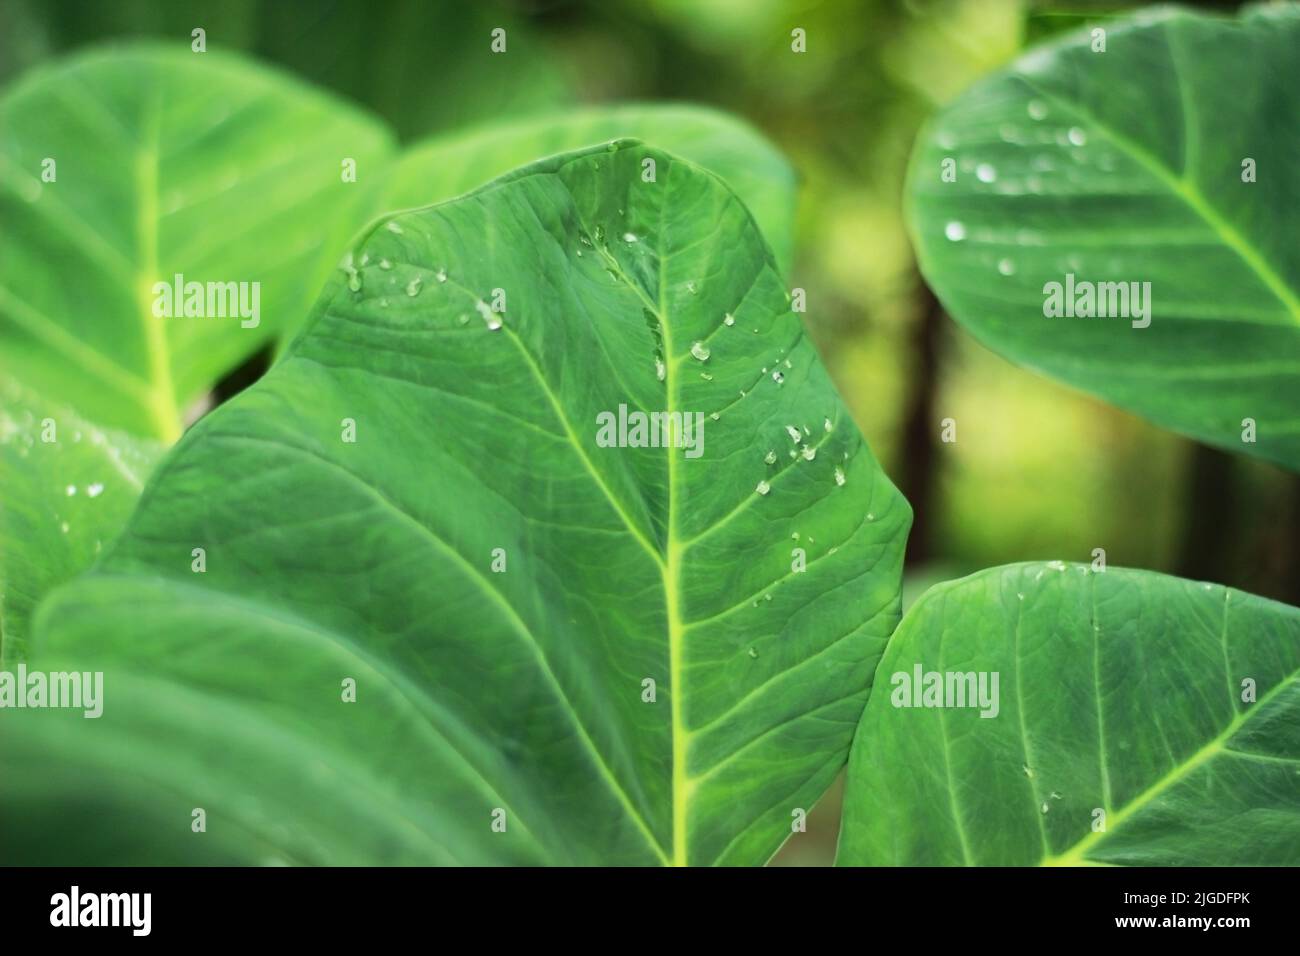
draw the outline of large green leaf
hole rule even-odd
[[[386,210],[426,204],[458,196],[510,170],[546,156],[626,137],[643,140],[698,164],[718,175],[747,205],[776,256],[784,274],[789,272],[793,229],[795,177],[783,155],[747,123],[713,109],[687,105],[643,104],[573,110],[527,119],[501,122],[419,143],[401,156],[387,179],[380,205]]]
[[[789,304],[782,280],[749,212],[715,176],[668,154],[626,141],[546,159],[458,200],[396,215],[370,230],[321,298],[309,329],[260,382],[195,425],[161,466],[120,542],[93,572],[49,598],[38,617],[34,662],[106,671],[104,717],[10,713],[25,722],[0,742],[0,802],[0,852],[22,860],[41,821],[59,820],[42,857],[86,861],[103,847],[79,835],[79,819],[103,833],[144,831],[131,859],[276,858],[305,862],[758,863],[770,856],[841,768],[881,650],[898,617],[901,553],[911,510],[881,472],[841,404]],[[620,408],[702,415],[702,456],[677,448],[600,446],[597,416]],[[208,833],[190,834],[191,808],[207,810]],[[95,814],[71,813],[90,793],[105,794]],[[340,702],[341,681],[357,680],[357,703]],[[192,549],[205,548],[206,571],[192,572]],[[355,422],[355,444],[341,441],[343,420]],[[506,832],[491,829],[495,808],[506,811]],[[504,290],[506,311],[492,312],[495,289]]]
[[[1220,865],[1300,863],[1300,610],[1237,591],[1152,573],[1053,563],[999,567],[932,589],[910,609],[885,652],[852,752],[839,860],[843,864],[1033,864]],[[926,674],[998,673],[997,715],[986,718],[971,707],[902,707],[909,698],[899,674],[913,675],[917,666]]]
[[[982,82],[938,114],[918,143],[910,174],[911,222],[923,272],[953,316],[989,346],[1012,359],[1107,399],[1160,424],[1219,446],[1300,468],[1300,244],[1291,212],[1299,204],[1300,85],[1295,82],[1295,52],[1300,40],[1300,7],[1280,5],[1250,10],[1236,21],[1162,10],[1106,25],[1106,51],[1095,53],[1088,30],[1031,53],[1008,70]],[[1045,317],[1046,284],[1065,283],[1069,273],[1079,282],[1150,282],[1150,326],[1141,318]],[[1244,419],[1254,419],[1257,441],[1242,440]],[[956,182],[943,181],[944,160],[956,161]],[[1254,161],[1258,181],[1243,182],[1246,159]]]
[[[23,657],[31,613],[41,595],[85,569],[122,528],[162,447],[147,439],[101,429],[74,413],[0,376],[0,664],[7,665]]]
[[[172,47],[140,46],[87,52],[28,75],[0,100],[0,221],[0,369],[107,425],[171,441],[180,433],[186,405],[277,331],[300,322],[371,198],[389,143],[382,128],[343,103],[241,58]],[[259,317],[174,318],[155,317],[154,283],[172,283],[177,273],[187,281],[259,283]],[[344,182],[343,160],[357,162],[358,183]],[[42,181],[46,159],[54,160],[55,181]]]

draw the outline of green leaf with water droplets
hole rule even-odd
[[[842,767],[880,653],[898,618],[902,549],[911,514],[850,421],[791,305],[771,253],[744,204],[714,175],[658,149],[627,142],[562,155],[525,168],[458,200],[397,214],[368,230],[321,298],[308,328],[261,381],[199,422],[163,462],[121,540],[93,571],[50,597],[39,614],[33,661],[105,671],[105,715],[95,722],[49,715],[0,740],[0,804],[0,850],[22,860],[35,824],[57,813],[63,841],[40,858],[90,861],[101,847],[79,829],[132,834],[132,859],[274,859],[323,863],[458,863],[757,864],[769,858]],[[622,411],[684,416],[666,445],[619,423]],[[98,814],[65,812],[89,793],[104,794]],[[191,808],[205,808],[207,834],[190,834]],[[655,181],[643,180],[644,159],[656,161]],[[357,702],[340,699],[352,679]]]
[[[643,140],[700,165],[721,177],[748,207],[770,245],[784,274],[790,271],[796,177],[783,155],[767,140],[742,120],[710,108],[676,104],[638,104],[579,109],[495,123],[440,137],[418,144],[400,156],[387,179],[381,202],[385,210],[425,204],[458,196],[512,169],[550,155],[625,137]]]
[[[1104,53],[1090,28],[1030,53],[1007,70],[981,82],[934,117],[915,149],[910,175],[910,218],[922,271],[954,318],[997,352],[1173,429],[1219,447],[1300,468],[1300,247],[1292,214],[1299,197],[1300,85],[1295,82],[1295,52],[1300,40],[1300,6],[1276,5],[1248,10],[1237,20],[1164,9],[1104,24]]]
[[[855,742],[849,768],[838,863],[852,865],[1137,865],[1212,866],[1300,864],[1300,610],[1235,590],[1147,572],[1050,562],[999,567],[932,588],[908,611],[883,656]],[[984,704],[970,706],[982,686]]]
[[[100,428],[67,409],[0,375],[0,666],[7,667],[24,657],[32,611],[45,593],[82,572],[123,527],[147,477],[163,448],[151,440]]]
[[[232,55],[144,44],[83,53],[27,75],[0,98],[0,325],[0,369],[108,426],[168,441],[180,434],[188,405],[279,331],[297,325],[367,209],[390,143],[382,127],[353,108],[277,72]],[[203,317],[185,316],[182,304],[170,303],[176,318],[156,315],[157,283],[174,284],[179,273],[185,282],[203,283]],[[344,161],[356,161],[358,182],[344,182]]]

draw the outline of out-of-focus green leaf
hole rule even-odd
[[[1151,573],[1050,562],[999,567],[931,589],[906,615],[883,656],[851,756],[838,862],[851,865],[1138,865],[1217,866],[1300,863],[1300,610],[1231,589]],[[915,673],[941,675],[935,698],[956,706],[924,706],[931,678],[915,681]],[[972,706],[972,683],[970,674],[993,706]]]
[[[42,59],[67,54],[87,44],[145,38],[168,39],[188,47],[193,29],[203,27],[209,52],[241,51],[275,63],[310,82],[335,91],[377,112],[406,139],[480,120],[484,115],[507,116],[560,105],[572,98],[561,60],[513,4],[482,1],[471,3],[431,0],[316,0],[307,5],[293,0],[224,0],[219,5],[203,0],[118,0],[8,0],[0,10],[0,77],[19,72]],[[492,30],[506,30],[506,52],[492,52]]]
[[[288,77],[229,55],[139,45],[85,53],[26,76],[0,99],[0,221],[0,369],[110,427],[171,441],[180,433],[185,406],[272,335],[299,321],[358,223],[369,188],[389,150],[387,134],[374,121]],[[187,283],[246,283],[246,309],[228,317],[158,317],[154,283],[174,284],[178,273]],[[344,161],[355,160],[358,182],[344,182]]]
[[[743,121],[713,109],[685,105],[643,104],[577,110],[480,127],[420,144],[403,154],[388,178],[379,204],[386,210],[426,204],[458,196],[514,168],[543,157],[621,138],[637,138],[697,163],[719,176],[743,201],[756,219],[784,274],[789,272],[795,199],[795,177],[787,161],[773,145]]]
[[[842,767],[881,650],[898,617],[901,555],[911,510],[879,469],[828,381],[751,214],[714,174],[650,147],[624,142],[549,158],[454,201],[391,216],[367,233],[320,300],[310,327],[261,381],[199,422],[164,462],[116,548],[90,573],[49,598],[39,614],[33,661],[106,672],[102,719],[16,712],[18,731],[0,739],[0,851],[23,860],[30,830],[59,813],[42,860],[95,860],[105,833],[164,821],[131,859],[202,856],[340,863],[762,863]],[[680,413],[692,449],[602,442],[603,414]],[[89,792],[107,795],[94,814],[67,814]],[[189,832],[192,807],[206,809],[207,834]],[[346,680],[356,680],[356,704],[339,699]],[[40,752],[51,771],[28,774]]]
[[[1300,148],[1300,86],[1294,81],[1295,49],[1300,40],[1300,7],[1283,5],[1255,8],[1234,21],[1165,9],[1105,25],[1105,52],[1089,31],[1033,51],[1007,71],[981,82],[934,118],[914,153],[909,189],[914,236],[924,274],[954,317],[984,342],[1011,359],[1075,385],[1167,427],[1228,449],[1300,468],[1300,244],[1285,211],[1300,202],[1300,178],[1294,159]],[[1047,317],[1050,282],[1077,304],[1088,283],[1114,318]],[[955,163],[956,181],[944,181],[944,163]],[[1247,182],[1245,164],[1254,166],[1256,181]]]
[[[31,614],[40,596],[84,570],[122,528],[162,448],[152,441],[123,433],[103,430],[70,411],[39,396],[11,380],[0,378],[0,664],[8,665],[24,657]]]

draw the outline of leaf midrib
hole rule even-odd
[[[159,127],[161,119],[161,90],[160,86],[152,98],[145,133],[134,167],[137,198],[137,229],[139,264],[133,287],[137,310],[144,327],[151,386],[147,408],[158,437],[169,444],[177,440],[181,432],[179,417],[171,371],[171,359],[163,318],[153,314],[151,289],[158,278],[159,204]]]
[[[1261,254],[1237,229],[1217,212],[1184,170],[1182,175],[1177,175],[1146,149],[1102,120],[1093,112],[1039,85],[1027,74],[1017,72],[1014,76],[1039,95],[1086,123],[1157,178],[1207,224],[1245,263],[1256,276],[1276,297],[1296,324],[1300,326],[1300,298]]]
[[[667,474],[664,559],[659,564],[664,592],[669,656],[669,677],[672,775],[671,782],[672,838],[669,864],[680,867],[688,865],[687,824],[688,800],[697,782],[686,773],[686,751],[689,735],[685,732],[682,689],[683,675],[682,645],[685,626],[681,611],[680,586],[684,546],[678,535],[676,460],[673,441],[664,442]],[[616,257],[600,245],[596,246],[616,277],[631,290],[654,315],[660,326],[664,359],[665,410],[671,422],[677,410],[677,355],[673,347],[672,331],[666,308],[666,266],[669,259],[664,250],[665,212],[669,204],[667,198],[672,164],[664,169],[663,195],[656,232],[658,266],[654,299],[625,273]],[[590,234],[594,234],[583,221],[581,226]]]
[[[1249,721],[1275,697],[1290,687],[1300,674],[1299,668],[1280,679],[1277,685],[1248,709],[1240,713],[1217,735],[1187,759],[1167,772],[1108,818],[1106,831],[1092,831],[1062,853],[1041,857],[1038,866],[1067,866],[1090,865],[1094,862],[1086,858],[1087,852],[1114,834],[1117,827],[1130,819],[1157,798],[1187,777],[1190,773],[1221,753],[1232,752],[1226,745]]]

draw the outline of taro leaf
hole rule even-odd
[[[721,177],[750,209],[785,275],[789,273],[793,226],[795,177],[783,154],[745,122],[713,109],[656,103],[575,110],[528,119],[503,122],[419,143],[400,158],[388,178],[381,202],[384,211],[453,198],[519,166],[550,155],[625,137],[647,141],[704,167]]]
[[[382,128],[343,103],[235,56],[145,45],[83,54],[28,75],[0,99],[0,222],[0,369],[109,426],[170,441],[179,434],[186,406],[278,330],[299,322],[354,229],[389,142]],[[173,282],[176,274],[196,283],[250,283],[260,284],[257,321],[238,312],[225,318],[155,318],[155,282]],[[343,182],[343,160],[357,162],[358,183]],[[41,180],[50,167],[55,181]]]
[[[84,570],[122,528],[162,447],[149,440],[100,428],[10,380],[0,377],[0,666],[23,658],[31,612],[42,595]]]
[[[912,226],[923,273],[953,316],[995,351],[1178,431],[1221,447],[1300,468],[1300,248],[1289,212],[1299,204],[1300,86],[1295,80],[1295,52],[1300,40],[1300,7],[1275,6],[1247,11],[1238,21],[1165,10],[1106,25],[1106,52],[1094,52],[1090,31],[1032,52],[1006,71],[980,83],[934,118],[915,151],[909,182]],[[1064,283],[1073,275],[1076,305],[1091,283],[1150,283],[1148,327],[1143,317],[1046,317],[1047,283]],[[1120,287],[1106,288],[1107,312],[1121,311]],[[956,182],[943,181],[944,160],[955,160]],[[1243,182],[1247,159],[1253,162],[1257,181]]]
[[[933,588],[909,610],[884,655],[851,754],[839,863],[853,865],[1260,865],[1300,863],[1300,610],[1234,590],[1153,573],[1052,563],[1003,566]],[[986,718],[971,707],[906,707],[908,688],[895,674],[914,675],[917,666],[924,673],[999,675],[996,715]],[[962,704],[954,676],[950,703]]]
[[[34,661],[106,672],[103,718],[34,721],[0,743],[0,797],[58,831],[56,856],[85,861],[74,806],[100,771],[113,804],[91,820],[170,820],[137,853],[147,859],[184,858],[192,808],[205,808],[208,832],[194,852],[324,863],[762,863],[842,767],[881,650],[898,617],[901,554],[911,511],[877,466],[818,362],[752,217],[720,180],[689,162],[625,141],[537,162],[461,199],[392,216],[368,233],[320,300],[310,327],[261,381],[199,422],[163,463],[119,543],[92,572],[51,596],[39,614]],[[598,415],[629,410],[686,413],[705,438],[698,458],[679,447],[605,447],[598,443]],[[34,823],[0,811],[0,850],[21,859]],[[49,782],[21,772],[45,750]],[[357,703],[339,701],[344,680],[356,680]],[[205,572],[192,573],[194,548],[204,548]],[[642,181],[643,160],[655,160],[655,181]]]

